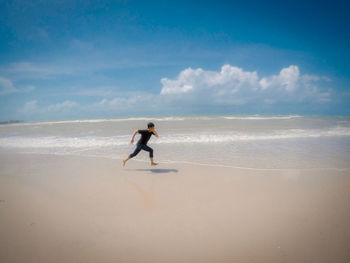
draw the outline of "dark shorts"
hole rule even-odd
[[[138,154],[141,150],[144,150],[149,152],[149,157],[152,158],[153,158],[153,149],[150,147],[144,144],[141,144],[137,143],[134,152],[129,155],[130,158],[132,158]]]

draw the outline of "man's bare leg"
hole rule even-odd
[[[153,157],[150,158],[151,162],[151,165],[154,166],[158,164],[159,163],[155,163],[153,160]]]
[[[123,159],[123,168],[125,166],[126,162],[130,159],[132,159],[128,156],[124,161]]]

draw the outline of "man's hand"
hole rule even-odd
[[[133,133],[130,143],[131,144],[135,143],[134,142],[134,139],[136,135],[138,132],[138,130],[135,130]]]
[[[158,138],[159,137],[156,131],[157,130],[153,130],[153,134]]]

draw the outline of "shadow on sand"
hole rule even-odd
[[[134,170],[141,171],[149,171],[153,173],[169,173],[173,172],[176,173],[179,171],[176,169],[136,169]]]

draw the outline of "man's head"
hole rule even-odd
[[[154,131],[154,127],[155,125],[151,122],[150,121],[147,125],[149,131]]]

